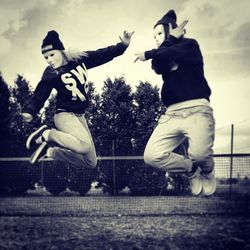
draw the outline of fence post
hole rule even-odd
[[[113,176],[114,192],[114,196],[116,196],[116,173],[115,164],[115,160],[113,157],[112,164],[113,172]],[[115,141],[113,138],[112,143],[112,155],[114,158],[115,154]]]
[[[232,190],[232,183],[233,167],[233,155],[234,151],[233,153],[234,145],[234,124],[231,124],[231,143],[230,158],[230,183],[229,196],[231,200]]]

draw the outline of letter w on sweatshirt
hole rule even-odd
[[[65,73],[61,75],[61,79],[62,81],[65,85],[66,89],[67,89],[72,92],[72,100],[76,100],[78,96],[78,98],[82,101],[85,101],[86,99],[85,97],[79,89],[78,89],[76,80],[71,76],[75,75],[83,87],[85,92],[87,93],[87,86],[84,86],[87,84],[85,84],[87,80],[87,71],[85,66],[82,62],[82,66],[78,65],[75,69],[70,70],[71,73]]]

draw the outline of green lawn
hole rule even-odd
[[[65,249],[93,249],[109,250],[113,249],[136,250],[157,250],[161,249],[182,250],[208,250],[212,249],[221,250],[238,250],[249,249],[250,243],[250,217],[232,216],[233,217],[224,216],[197,216],[191,215],[187,216],[175,215],[173,216],[137,216],[77,217],[28,217],[30,216],[4,217],[0,217],[0,249],[56,249],[60,250]]]
[[[125,194],[117,197],[107,196],[93,190],[86,196],[82,197],[75,193],[67,192],[55,197],[45,191],[32,191],[22,197],[0,197],[0,249],[59,249],[77,249],[142,250],[166,249],[177,250],[199,250],[220,249],[233,250],[250,249],[250,200],[236,196],[229,200],[229,195],[223,196],[217,195],[213,197],[170,196],[132,197]],[[224,186],[225,192],[229,186]]]

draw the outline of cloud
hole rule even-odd
[[[250,124],[250,116],[249,119],[243,120],[244,121],[235,122],[232,131],[232,126],[227,126],[216,130],[215,142],[214,149],[216,153],[230,153],[232,140],[231,135],[233,131],[233,149],[234,153],[249,153],[250,145],[250,136],[249,132]]]
[[[70,18],[73,14],[73,7],[81,11],[83,7],[84,0],[75,0],[71,1],[61,0],[62,1],[54,0],[47,1],[37,0],[15,1],[11,1],[1,1],[0,18],[0,40],[1,44],[0,51],[0,55],[5,55],[5,60],[0,60],[0,69],[8,80],[12,78],[19,73],[24,73],[24,75],[32,75],[28,71],[39,72],[39,73],[34,84],[36,84],[45,65],[40,52],[40,46],[41,42],[49,29],[56,29],[60,30]],[[67,29],[70,30],[70,24]]]
[[[247,22],[242,24],[238,27],[237,31],[233,34],[232,39],[236,46],[239,47],[244,47],[249,48],[250,34],[250,22]]]
[[[189,22],[187,26],[187,35],[196,38],[200,45],[203,54],[205,65],[205,70],[207,78],[211,84],[213,89],[218,89],[218,84],[223,86],[224,90],[219,93],[226,93],[229,91],[236,92],[236,86],[230,89],[227,85],[229,81],[234,81],[240,86],[241,78],[247,78],[249,74],[250,61],[249,60],[250,55],[249,36],[250,32],[248,11],[249,7],[249,1],[245,0],[239,2],[225,0],[215,1],[191,0],[185,2],[182,9],[179,14],[179,21],[189,18]]]
[[[0,50],[0,56],[2,57],[6,54],[10,52],[11,44],[9,40],[4,37],[1,37],[0,35],[0,45],[1,43]]]
[[[195,38],[199,42],[204,59],[206,77],[212,90],[211,102],[215,112],[217,127],[223,126],[239,121],[249,116],[247,108],[250,104],[250,75],[249,71],[250,65],[250,25],[249,10],[250,4],[248,0],[235,1],[227,0],[214,1],[206,0],[156,0],[152,1],[138,0],[119,1],[115,0],[28,0],[22,1],[14,0],[1,0],[0,17],[0,56],[5,59],[0,61],[0,68],[7,83],[11,85],[16,73],[23,74],[34,88],[40,79],[41,74],[46,64],[40,52],[40,46],[43,38],[49,30],[54,29],[58,31],[65,47],[73,47],[85,50],[93,50],[113,44],[119,41],[118,37],[124,29],[135,30],[131,45],[124,55],[107,64],[89,71],[89,80],[94,82],[99,90],[106,77],[124,76],[132,86],[138,84],[139,80],[147,80],[160,88],[162,84],[161,76],[155,74],[151,69],[149,61],[144,63],[140,62],[134,64],[133,61],[135,52],[152,48],[154,44],[152,32],[153,26],[169,9],[176,9],[178,24],[185,19],[189,20],[187,27],[187,36]],[[248,133],[248,129],[242,128],[242,133]]]
[[[48,1],[36,0],[19,1],[15,0],[1,0],[0,31],[0,39],[1,43],[0,54],[8,55],[5,62],[0,62],[0,69],[9,72],[29,74],[30,69],[39,76],[45,65],[40,53],[40,44],[49,29],[57,29],[66,47],[74,47],[85,49],[96,49],[119,41],[118,37],[124,29],[134,29],[135,33],[131,46],[134,51],[145,49],[147,45],[153,44],[152,29],[153,24],[170,8],[175,8],[179,22],[188,17],[187,36],[197,38],[203,52],[205,63],[205,69],[211,82],[222,81],[248,74],[249,62],[249,50],[245,46],[248,38],[249,0],[241,0],[240,4],[229,0],[212,1],[204,0],[184,0],[176,2],[163,0],[155,0],[155,2],[140,0],[136,1],[98,0],[52,0]],[[148,74],[155,74],[145,64]],[[132,70],[134,66],[128,61],[129,66],[127,68]],[[106,69],[112,74],[112,66]],[[129,75],[135,75],[133,74],[127,70]]]
[[[235,1],[223,0],[218,1],[200,0],[189,0],[184,3],[181,10],[179,14],[179,20],[189,19],[189,24],[187,25],[187,29],[188,35],[198,37],[206,49],[212,49],[230,47],[233,45],[234,35],[237,31],[241,25],[249,21],[249,15],[248,11],[249,7],[249,0],[242,0],[239,2]]]
[[[233,140],[233,152],[236,153],[249,153],[250,145],[250,135],[244,135],[244,136],[235,134]],[[230,153],[231,151],[231,138],[230,134],[228,135],[223,136],[216,134],[214,146],[214,152],[218,154],[221,153]]]

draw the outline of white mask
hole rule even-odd
[[[154,29],[154,38],[156,42],[157,47],[158,47],[164,42],[166,37],[164,27],[162,24],[157,25]]]
[[[66,60],[65,59],[61,51],[59,50],[51,50],[49,51],[48,51],[44,53],[43,54],[44,57],[47,62],[53,69],[57,69],[61,67],[63,65],[64,65]]]

